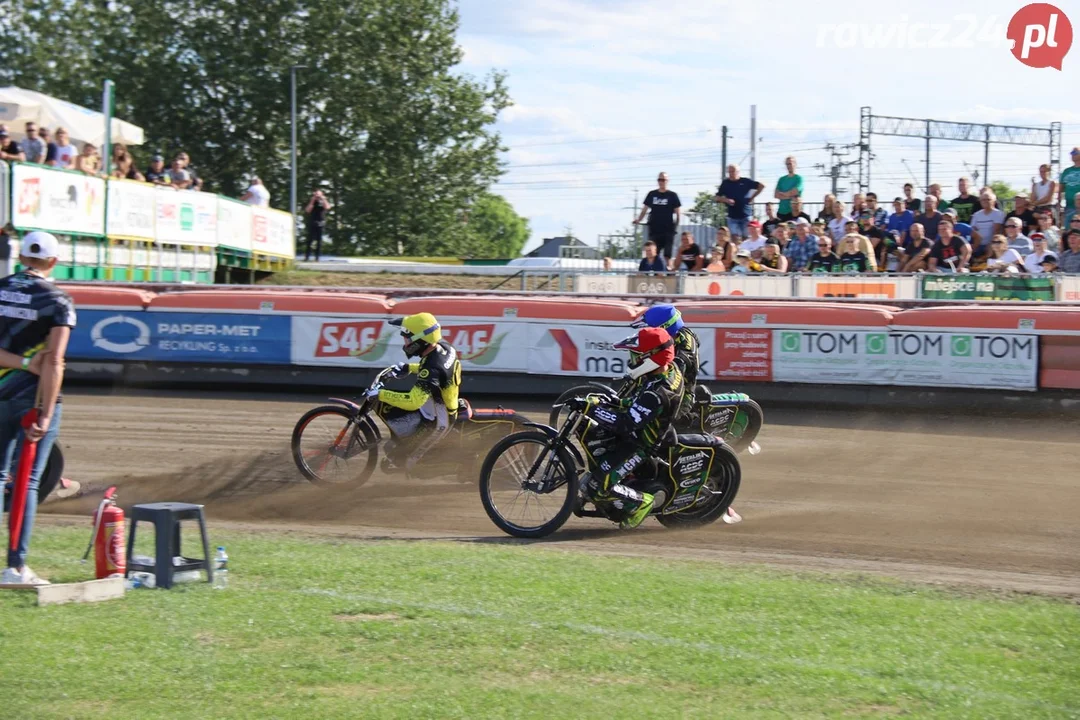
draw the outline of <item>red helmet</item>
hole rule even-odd
[[[631,336],[615,344],[615,348],[628,350],[630,354],[628,366],[631,370],[629,374],[631,378],[637,378],[648,373],[665,367],[674,361],[675,357],[674,342],[667,331],[662,328],[647,327],[640,330],[636,336]]]

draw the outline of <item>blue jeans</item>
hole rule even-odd
[[[732,236],[738,236],[742,238],[747,237],[747,230],[749,218],[738,219],[729,216],[727,219],[727,226]]]
[[[39,483],[58,433],[61,421],[62,406],[59,402],[55,407],[47,433],[37,444],[37,454],[31,472],[21,532],[16,551],[7,552],[7,567],[23,567],[27,555],[37,508]],[[34,406],[36,386],[12,399],[0,400],[0,486],[7,482],[17,470],[17,460],[21,451],[23,436],[21,422],[24,415]],[[9,535],[3,532],[5,546],[9,546]]]

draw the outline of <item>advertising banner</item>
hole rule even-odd
[[[634,274],[629,277],[629,283],[628,292],[632,294],[655,295],[673,295],[678,293],[678,277],[674,275],[658,274]]]
[[[57,233],[101,236],[105,235],[105,180],[78,173],[51,169],[44,166],[16,163],[12,170],[12,197],[11,222],[18,229],[39,229]]]
[[[1017,335],[922,332],[865,332],[821,329],[817,330],[773,330],[771,375],[774,381],[837,384],[902,385],[928,388],[950,387],[994,388],[1028,390],[1036,390],[1039,361],[1039,337],[1032,335]]]
[[[206,313],[87,311],[79,311],[78,324],[72,333],[68,353],[69,359],[86,360],[141,361],[242,364],[286,364],[290,362],[291,318],[286,316]]]
[[[808,298],[848,298],[879,299],[916,299],[918,286],[915,277],[862,276],[858,277],[830,276],[822,277],[810,276],[797,277],[798,296]]]
[[[106,233],[110,238],[144,240],[153,240],[155,236],[155,187],[149,184],[119,180],[110,180],[107,184],[108,201],[107,206]]]
[[[1057,288],[1057,299],[1061,301],[1080,302],[1080,276],[1076,275],[1065,275],[1061,274],[1056,276]]]
[[[691,295],[724,296],[742,296],[776,298],[793,296],[793,280],[791,276],[762,274],[749,275],[737,274],[716,274],[703,276],[686,276],[684,283],[684,294]]]
[[[250,252],[252,248],[252,224],[251,205],[219,197],[217,204],[218,221],[217,226],[217,235],[218,245]]]
[[[717,328],[715,332],[715,369],[713,376],[720,380],[769,382],[773,381],[772,370],[772,331],[767,329],[729,329]],[[703,346],[699,351],[702,358],[708,357]],[[705,336],[713,334],[705,332]]]
[[[531,349],[528,355],[526,371],[530,373],[556,375],[580,375],[595,378],[612,378],[622,376],[626,371],[627,351],[614,348],[614,344],[634,333],[630,327],[560,324],[531,324]]]
[[[598,295],[622,295],[628,292],[628,276],[615,274],[597,274],[593,275],[577,275],[575,278],[574,291],[578,293]]]
[[[158,242],[196,245],[217,246],[217,196],[212,194],[158,187],[156,191],[156,238]]]
[[[1012,275],[1000,277],[969,275],[926,275],[922,278],[921,295],[922,299],[963,300],[1010,300],[1051,301],[1055,299],[1054,279],[1047,277],[1027,277]]]
[[[290,258],[295,257],[294,230],[292,216],[288,213],[260,207],[252,207],[252,232],[251,239],[253,252]]]

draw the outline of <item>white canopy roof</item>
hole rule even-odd
[[[15,87],[0,88],[0,124],[5,124],[10,134],[18,139],[24,137],[24,123],[32,121],[53,131],[60,126],[66,128],[73,143],[91,142],[100,148],[104,142],[104,114],[44,94]],[[123,143],[127,145],[140,145],[145,141],[142,128],[113,117],[111,132],[113,143]]]

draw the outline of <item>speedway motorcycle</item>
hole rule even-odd
[[[311,409],[302,416],[294,427],[291,444],[293,459],[301,473],[314,484],[366,483],[379,465],[380,451],[388,439],[399,440],[384,420],[391,407],[366,394],[358,401],[329,397],[328,404]],[[527,419],[510,409],[475,409],[464,399],[460,399],[455,424],[438,445],[427,452],[422,463],[407,472],[411,478],[454,476],[472,481],[483,452],[498,439],[522,427]],[[393,368],[387,368],[376,375],[368,391],[379,391],[392,376]],[[405,470],[384,464],[384,471],[405,474]]]
[[[763,413],[761,407],[747,395],[740,393],[712,394],[705,385],[698,384],[695,390],[695,399],[690,412],[676,423],[676,432],[710,435],[720,438],[737,453],[748,451],[753,455],[761,451],[755,440],[763,424]],[[549,423],[552,427],[559,427],[560,421],[566,410],[566,404],[569,400],[591,394],[600,395],[607,399],[614,399],[620,394],[617,390],[603,383],[593,382],[570,388],[560,395],[550,412]]]
[[[556,531],[573,515],[580,517],[602,517],[618,523],[616,511],[605,504],[596,505],[589,500],[587,464],[575,440],[579,442],[586,429],[592,433],[604,432],[573,404],[566,404],[566,416],[559,428],[526,422],[529,429],[516,432],[495,443],[481,466],[479,488],[484,509],[495,525],[510,536],[539,539]],[[677,435],[672,431],[662,440],[652,455],[623,484],[654,495],[653,517],[668,528],[686,528],[708,525],[724,516],[740,487],[741,470],[737,455],[722,440],[712,435],[691,434]]]

